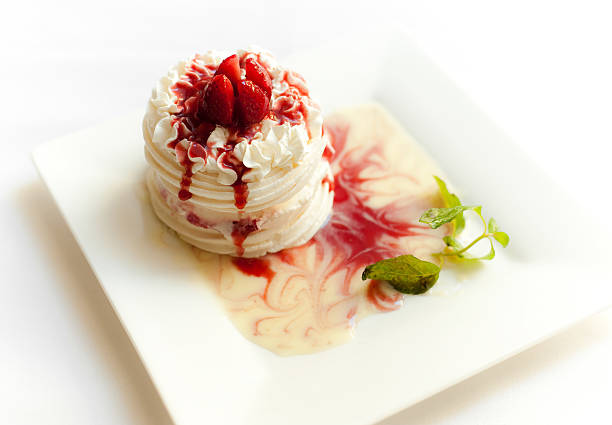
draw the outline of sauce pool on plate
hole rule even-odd
[[[329,220],[307,244],[257,258],[240,258],[210,254],[194,248],[198,257],[210,267],[218,267],[216,289],[237,329],[249,340],[280,355],[305,354],[327,349],[350,340],[360,319],[373,313],[393,311],[401,307],[405,297],[385,283],[377,281],[362,281],[361,274],[365,266],[380,260],[404,254],[411,254],[428,261],[434,261],[430,254],[444,249],[445,228],[433,230],[417,221],[425,209],[440,205],[433,175],[440,174],[439,169],[391,116],[378,105],[363,105],[340,111],[327,118],[325,130],[332,140],[333,150],[324,153],[330,158],[334,175],[334,206]],[[323,178],[321,185],[331,183]]]

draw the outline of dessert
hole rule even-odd
[[[323,120],[320,108],[311,98],[305,81],[299,74],[281,67],[270,53],[257,49],[251,49],[228,55],[212,51],[197,55],[173,67],[157,84],[149,101],[143,123],[145,154],[149,167],[146,179],[152,205],[158,217],[188,243],[207,251],[241,257],[256,257],[307,243],[329,217],[334,196],[332,175],[326,152],[329,138],[323,133]]]
[[[207,281],[212,281],[234,324],[246,338],[280,355],[312,353],[343,343],[353,336],[357,322],[369,314],[397,310],[408,295],[428,292],[438,279],[443,261],[470,261],[494,258],[493,240],[506,247],[510,239],[491,218],[487,224],[478,205],[463,205],[439,177],[440,169],[384,108],[374,103],[346,108],[326,117],[324,126],[320,108],[311,98],[303,77],[278,65],[270,53],[254,49],[228,55],[209,52],[178,64],[158,83],[149,102],[143,124],[146,159],[150,165],[146,179],[153,209],[159,218],[195,248],[193,253],[203,263]],[[465,225],[464,212],[476,213],[484,226],[482,234],[469,243],[459,237]],[[489,253],[475,258],[469,250],[480,241],[490,241]]]

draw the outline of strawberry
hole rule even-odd
[[[214,76],[207,87],[204,97],[204,103],[205,115],[211,122],[229,126],[232,122],[234,107],[234,92],[231,81],[223,74]]]
[[[265,92],[269,100],[272,90],[272,83],[269,75],[265,68],[258,63],[255,59],[251,58],[247,58],[245,62],[246,79],[251,81]]]
[[[235,90],[241,79],[241,72],[239,64],[239,57],[235,54],[224,59],[219,66],[216,71],[215,75],[224,75],[229,78]]]
[[[269,98],[265,92],[251,81],[247,80],[242,80],[238,86],[237,112],[241,124],[245,126],[259,122],[268,114],[270,105],[269,102]]]

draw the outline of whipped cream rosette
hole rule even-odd
[[[311,98],[303,78],[298,74],[279,66],[271,54],[256,48],[228,56],[212,51],[176,64],[157,84],[149,101],[143,123],[146,158],[150,166],[147,175],[147,183],[153,208],[158,217],[190,244],[211,252],[247,257],[253,257],[303,244],[309,240],[325,222],[330,213],[333,200],[333,179],[328,161],[329,153],[328,139],[323,130],[323,118],[319,107]]]

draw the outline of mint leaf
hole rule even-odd
[[[509,243],[510,238],[509,237],[505,232],[497,231],[493,233],[493,238],[499,242],[503,247],[507,247]]]
[[[438,177],[434,175],[434,178],[437,184],[443,201],[445,206],[449,208],[452,207],[460,206],[462,205],[457,195],[449,192],[446,184],[443,180]],[[458,234],[464,229],[465,225],[465,220],[462,214],[457,216],[454,223],[454,230],[453,234]]]
[[[440,267],[435,264],[421,260],[411,255],[404,255],[379,261],[366,267],[362,274],[362,280],[371,279],[387,281],[396,290],[403,293],[416,295],[424,293],[428,290],[435,284],[439,277]]]
[[[461,204],[460,200],[456,195],[449,192],[446,184],[443,180],[438,177],[434,175],[434,178],[439,188],[440,193],[443,201],[446,207],[451,207],[460,206]]]
[[[481,207],[465,206],[456,206],[449,208],[433,208],[429,209],[420,217],[419,221],[429,225],[432,229],[436,229],[442,225],[447,223],[460,217],[463,219],[462,213],[466,210],[474,210]]]
[[[493,237],[496,240],[504,247],[508,246],[509,240],[509,236],[504,232],[499,231],[499,227],[496,222],[495,219],[491,218],[488,224],[488,231]]]

